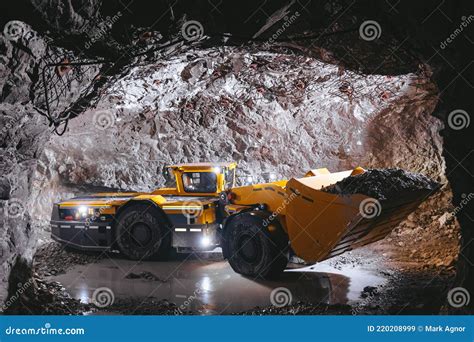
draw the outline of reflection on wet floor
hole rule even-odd
[[[90,302],[93,291],[100,287],[106,287],[112,290],[116,298],[140,298],[153,297],[159,299],[165,299],[178,305],[186,305],[186,310],[197,310],[209,313],[233,313],[259,307],[271,305],[270,293],[277,287],[285,287],[290,291],[293,303],[298,302],[335,304],[357,299],[365,285],[376,286],[383,282],[383,278],[378,277],[363,269],[337,270],[324,263],[309,267],[287,270],[278,281],[272,281],[246,278],[234,272],[226,261],[218,260],[202,260],[198,258],[189,258],[182,260],[162,262],[141,262],[137,264],[134,260],[114,259],[102,259],[94,264],[76,266],[65,274],[58,275],[50,278],[63,284],[71,295],[85,303]],[[155,280],[138,278],[134,280],[126,277],[132,273],[138,274],[148,271],[155,276]]]

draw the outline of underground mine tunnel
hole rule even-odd
[[[473,202],[472,85],[472,2],[347,1],[309,2],[275,0],[267,2],[154,1],[153,5],[138,1],[21,1],[2,3],[0,45],[1,124],[0,169],[1,270],[0,299],[4,314],[262,314],[471,314],[474,288]],[[117,229],[130,211],[129,199],[161,189],[159,206],[186,200],[186,186],[194,190],[193,202],[216,216],[252,209],[257,219],[279,231],[285,258],[277,277],[259,277],[232,257],[232,234],[217,230],[212,250],[175,243],[176,233],[165,258],[148,258],[149,250],[141,254],[127,253],[126,242],[113,243]],[[61,230],[81,218],[95,199],[104,207],[124,209],[115,213],[102,212],[79,233],[92,240],[71,243]],[[352,244],[345,245],[335,226],[354,222],[355,216],[369,229]],[[341,224],[361,195],[375,201],[376,216],[373,226],[356,212]],[[209,191],[195,189],[196,178],[214,172]],[[313,248],[306,247],[314,237],[297,227],[302,220],[318,229]],[[258,245],[243,250],[245,261],[267,252]],[[338,202],[322,209],[316,205],[326,197]],[[242,247],[253,245],[253,237],[241,233]],[[155,233],[144,228],[143,243],[154,240]],[[245,196],[261,190],[259,201],[245,201]],[[421,191],[423,197],[405,197],[406,190]],[[167,217],[151,214],[150,226]],[[254,226],[243,219],[232,227]],[[388,215],[386,203],[400,206]],[[104,237],[92,238],[94,226]],[[170,220],[170,229],[185,229]],[[185,189],[178,193],[168,190],[174,186]],[[275,200],[280,192],[289,202]],[[216,195],[208,202],[207,191]]]

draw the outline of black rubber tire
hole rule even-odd
[[[166,259],[171,249],[171,234],[166,214],[152,204],[148,203],[136,203],[125,208],[118,214],[115,232],[116,242],[121,253],[133,260]]]
[[[283,272],[287,265],[289,256],[288,239],[286,235],[276,220],[270,224],[274,227],[278,227],[276,231],[270,232],[268,228],[264,224],[266,215],[258,214],[254,212],[248,212],[239,214],[226,225],[224,233],[225,247],[226,249],[225,253],[231,266],[235,272],[246,276],[267,279],[272,279],[277,277]]]

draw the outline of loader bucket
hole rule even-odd
[[[339,255],[345,252],[382,239],[414,210],[434,191],[430,190],[419,190],[402,193],[395,199],[382,201],[360,194],[342,195],[329,193],[319,190],[324,186],[332,184],[350,175],[351,171],[298,179],[292,179],[287,183],[286,190],[291,199],[286,208],[286,222],[287,232],[294,252],[301,258],[308,262],[315,262]]]

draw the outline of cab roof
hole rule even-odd
[[[223,167],[231,168],[235,168],[237,164],[234,162],[199,162],[195,163],[185,163],[170,165],[167,166],[174,169],[206,169],[211,169],[217,167],[225,168]]]

